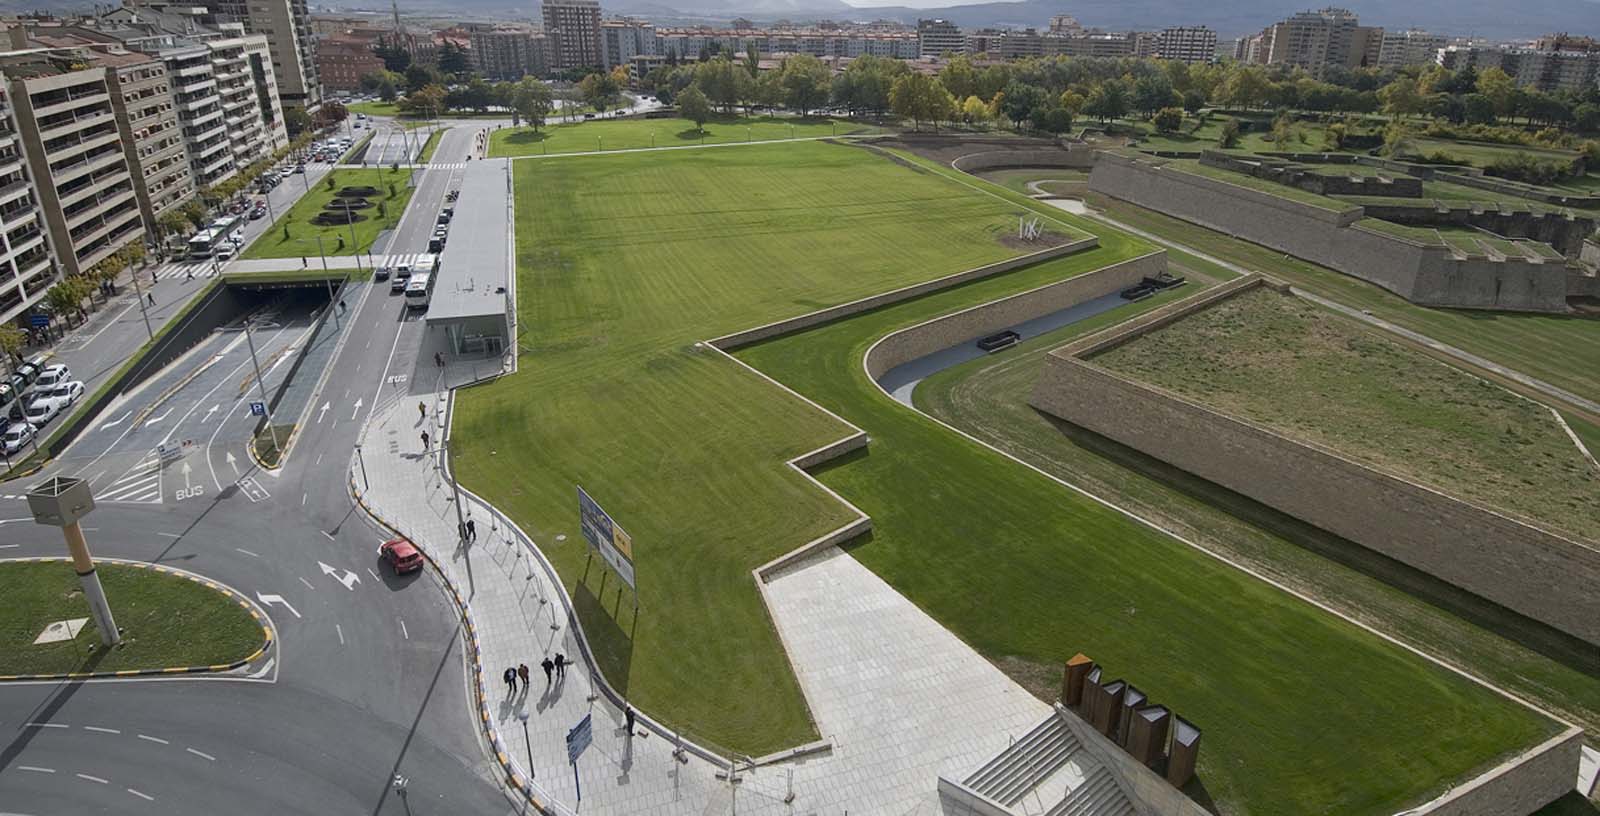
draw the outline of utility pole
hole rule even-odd
[[[69,477],[54,477],[28,491],[27,500],[37,523],[61,528],[84,594],[104,645],[112,646],[122,641],[79,521],[95,508],[88,481]]]
[[[146,308],[146,301],[139,283],[137,270],[132,270],[130,274],[133,283],[143,319],[144,324],[147,330],[147,339],[153,340],[153,332]]]
[[[250,328],[250,321],[247,317],[243,325],[256,377],[256,383],[265,408],[267,412],[266,417],[269,431],[277,456],[281,461],[282,451],[281,444],[278,438],[271,410],[270,400],[265,390],[256,350]]]

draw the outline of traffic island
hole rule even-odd
[[[269,620],[252,602],[236,591],[201,576],[163,566],[98,559],[97,570],[106,596],[114,607],[121,638],[115,646],[103,646],[71,560],[63,558],[33,558],[0,561],[0,631],[0,681],[129,676],[230,671],[257,659],[270,647],[273,637]]]

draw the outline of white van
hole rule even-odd
[[[411,264],[400,264],[395,266],[391,274],[391,293],[404,292],[412,272]]]
[[[434,277],[431,273],[420,272],[413,275],[406,287],[404,294],[407,309],[426,309],[431,300]]]

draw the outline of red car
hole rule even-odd
[[[404,538],[396,538],[385,542],[380,548],[379,552],[382,559],[390,565],[396,574],[403,574],[421,570],[424,564],[424,560],[421,554],[413,544]]]

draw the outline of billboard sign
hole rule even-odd
[[[631,537],[579,486],[577,490],[580,507],[581,530],[586,540],[631,588],[636,588]]]

